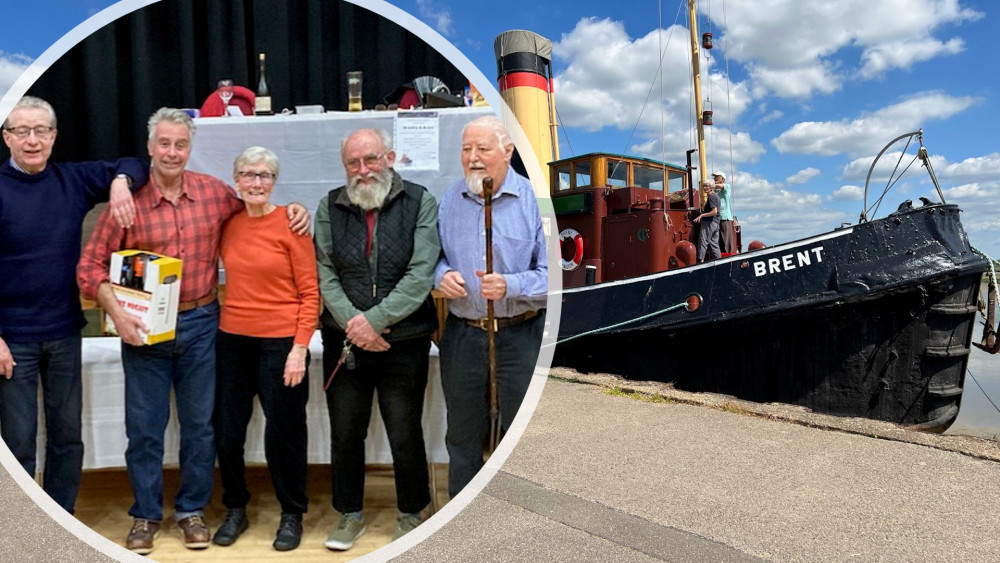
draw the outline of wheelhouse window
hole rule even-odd
[[[575,181],[573,185],[574,188],[587,187],[591,186],[591,164],[589,160],[580,161],[574,162],[574,171]]]
[[[572,179],[571,170],[571,163],[566,163],[553,167],[554,176],[556,182],[554,192],[567,190],[572,188],[571,179]]]
[[[608,159],[607,164],[607,184],[612,187],[623,187],[628,185],[628,163],[621,160]]]
[[[662,191],[664,184],[664,169],[639,164],[635,164],[633,170],[633,182],[635,186],[640,187],[658,190]]]
[[[671,193],[685,189],[685,176],[680,172],[669,170],[668,173],[668,186]]]

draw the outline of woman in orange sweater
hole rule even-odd
[[[278,157],[264,147],[249,147],[234,162],[234,180],[247,208],[225,224],[220,244],[221,258],[226,271],[226,291],[217,338],[217,378],[215,404],[215,434],[226,515],[212,541],[218,545],[231,545],[249,525],[246,509],[250,496],[245,480],[244,447],[247,426],[252,415],[254,395],[258,396],[265,416],[265,456],[282,513],[273,547],[281,552],[298,547],[302,532],[302,514],[306,512],[307,431],[306,422],[308,346],[316,327],[319,309],[318,280],[314,246],[311,237],[297,235],[289,229],[284,207],[269,202],[279,171]]]

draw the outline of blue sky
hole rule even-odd
[[[716,46],[702,62],[703,92],[716,116],[707,144],[708,168],[725,170],[734,185],[735,209],[744,227],[744,241],[759,239],[771,244],[824,231],[844,222],[856,222],[862,208],[861,191],[871,159],[889,139],[921,127],[947,200],[964,208],[963,220],[974,246],[1000,258],[1000,76],[992,61],[999,8],[983,0],[843,0],[823,3],[792,0],[702,1],[701,31],[713,31]],[[653,1],[623,2],[568,0],[473,3],[450,0],[398,0],[392,3],[416,16],[454,44],[489,78],[496,77],[493,38],[507,29],[529,29],[553,40],[557,107],[564,127],[562,156],[576,154],[599,150],[630,153],[682,163],[684,151],[691,145],[691,81],[688,73],[686,1],[663,2],[662,15]],[[34,0],[3,8],[7,25],[0,37],[0,92],[7,87],[28,63],[78,23],[115,2],[98,0]],[[919,173],[896,186],[879,213],[892,211],[900,201],[934,194],[925,174]],[[666,49],[662,96],[656,62],[658,49]],[[638,115],[652,83],[654,100]],[[45,25],[16,25],[17,21],[41,22]],[[884,180],[871,188],[880,193]],[[661,118],[667,134],[660,137]]]

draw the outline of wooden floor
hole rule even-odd
[[[203,550],[188,550],[183,546],[178,529],[172,518],[172,497],[178,482],[178,470],[168,468],[165,472],[165,500],[164,520],[153,550],[148,557],[164,563],[195,561],[273,561],[293,559],[297,562],[322,561],[326,563],[351,560],[388,544],[395,529],[397,512],[392,466],[370,466],[366,478],[364,515],[368,529],[352,549],[345,552],[330,551],[322,544],[339,519],[339,513],[332,508],[331,475],[330,465],[310,465],[309,470],[308,492],[310,500],[309,511],[304,517],[304,532],[301,547],[289,552],[277,552],[271,546],[279,520],[280,508],[274,495],[266,467],[252,467],[248,469],[248,483],[253,497],[247,508],[251,527],[230,547],[212,546]],[[110,540],[122,546],[133,521],[127,512],[132,503],[131,487],[124,469],[85,471],[76,506],[76,518]],[[221,488],[217,477],[213,501],[206,509],[206,520],[213,533],[220,523],[225,509],[221,501]],[[447,465],[435,464],[433,468],[438,509],[447,502]],[[428,517],[433,506],[424,513]]]

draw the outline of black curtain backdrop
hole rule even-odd
[[[421,75],[437,76],[456,93],[469,83],[459,71],[428,44],[397,24],[363,8],[335,0],[163,0],[116,21],[88,37],[53,64],[27,92],[50,101],[57,112],[59,131],[53,154],[53,161],[76,161],[146,155],[146,120],[159,107],[199,108],[221,78],[232,78],[236,84],[257,90],[257,53],[267,53],[267,79],[275,112],[298,105],[321,104],[328,110],[347,109],[346,72],[363,70],[363,105],[370,110],[402,85]]]

